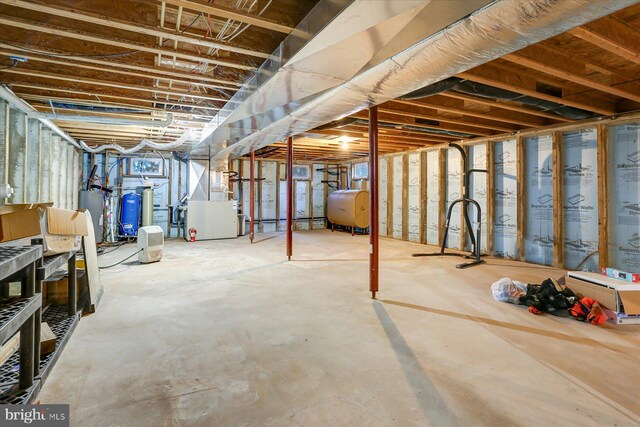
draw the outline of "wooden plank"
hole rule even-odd
[[[427,151],[420,151],[420,215],[420,233],[419,242],[426,245],[427,227],[427,207],[428,201],[427,182],[428,178],[427,161]]]
[[[53,64],[96,71],[103,73],[109,73],[144,78],[152,80],[172,81],[184,85],[197,85],[208,88],[217,89],[222,89],[234,91],[238,89],[234,82],[218,79],[212,79],[226,84],[213,83],[200,81],[197,78],[193,80],[187,80],[171,77],[171,72],[165,75],[157,74],[152,74],[137,72],[121,70],[111,67],[93,65],[72,61],[56,59],[26,54],[21,51],[4,50],[0,49],[0,55],[7,56],[19,56],[34,62],[39,62],[49,64]],[[159,74],[162,71],[154,71]],[[195,73],[193,77],[198,76]],[[175,74],[181,75],[180,72]]]
[[[464,203],[458,204],[460,211],[459,217],[460,231],[460,244],[459,249],[464,250],[466,245],[468,236],[467,235],[468,232],[472,232],[472,230],[467,230],[466,223],[464,217],[464,212],[465,210]],[[464,169],[464,163],[461,155],[460,157],[460,192],[459,190],[460,198],[464,196],[465,187],[464,182],[464,175],[466,172]],[[469,162],[469,151],[467,146],[463,146],[463,149]],[[472,223],[474,220],[472,218]]]
[[[574,56],[569,57],[558,52],[552,52],[540,45],[533,45],[515,53],[507,55],[501,58],[513,63],[590,88],[595,89],[616,96],[640,102],[640,88],[636,82],[619,82],[614,85],[605,84],[591,78],[588,69],[587,64]],[[615,70],[609,70],[614,74]]]
[[[437,121],[441,123],[447,123],[464,126],[471,126],[482,129],[486,129],[495,131],[510,132],[516,129],[515,127],[502,124],[489,122],[482,119],[475,118],[459,119],[449,117],[440,115],[435,112],[428,113],[423,110],[429,108],[427,105],[421,105],[422,111],[413,104],[403,107],[401,106],[405,104],[394,101],[389,102],[392,106],[395,104],[395,108],[379,108],[380,112],[385,113],[429,120]]]
[[[75,94],[89,96],[96,96],[101,99],[102,98],[133,101],[133,102],[160,103],[168,105],[172,105],[207,110],[220,110],[219,107],[186,103],[182,103],[174,101],[167,101],[142,97],[136,98],[128,97],[102,92],[96,92],[94,88],[89,92],[66,87],[54,86],[48,86],[29,83],[17,82],[11,82],[12,87],[21,87],[29,89],[40,90],[50,92],[62,92],[66,94]],[[17,91],[14,93],[24,95],[22,91]],[[99,103],[91,105],[100,105]]]
[[[393,163],[393,156],[387,156],[387,221],[387,237],[393,237],[393,196],[394,192],[393,177],[394,170]]]
[[[608,177],[609,150],[608,145],[608,128],[604,125],[598,125],[597,130],[597,150],[598,172],[598,210],[599,222],[598,226],[599,244],[599,268],[609,267],[609,224],[608,220],[609,206]]]
[[[0,4],[4,4],[29,10],[79,21],[121,30],[143,34],[150,36],[173,40],[194,45],[247,55],[265,59],[269,57],[269,54],[239,47],[231,44],[213,39],[208,39],[198,35],[147,26],[139,22],[129,22],[114,18],[66,7],[48,5],[42,2],[29,2],[22,0],[0,0]]]
[[[80,66],[78,63],[98,65],[105,66],[104,70],[108,72],[114,68],[122,68],[129,71],[134,70],[147,74],[131,74],[139,77],[148,75],[149,74],[174,77],[182,79],[221,84],[225,84],[231,86],[240,87],[244,84],[239,81],[233,81],[225,79],[215,78],[210,75],[197,73],[182,72],[165,67],[142,64],[133,61],[123,62],[99,59],[88,57],[75,57],[71,60],[62,58],[55,60],[69,65]],[[23,50],[30,48],[26,45],[15,43],[10,45],[0,42],[4,54],[19,56],[35,61],[41,61],[51,55],[59,56],[64,55],[61,51],[39,47],[38,50],[42,54],[37,54]]]
[[[128,90],[148,92],[175,96],[180,97],[190,97],[196,99],[200,99],[214,101],[227,102],[228,99],[175,89],[171,90],[166,90],[155,87],[150,87],[128,84],[116,81],[85,78],[71,75],[65,75],[57,73],[50,73],[37,70],[21,68],[11,68],[9,69],[0,69],[1,72],[34,77],[58,80],[76,83],[109,87]],[[159,100],[156,102],[163,102]]]
[[[552,133],[553,179],[553,207],[554,221],[553,225],[554,231],[554,267],[563,268],[564,231],[563,210],[563,173],[562,150],[562,133],[557,131]]]
[[[447,205],[446,202],[446,190],[447,176],[446,172],[447,168],[446,153],[447,148],[442,148],[438,150],[439,173],[438,184],[438,194],[439,198],[438,202],[439,208],[439,217],[438,224],[439,228],[438,233],[438,241],[440,245],[444,235],[444,229],[446,218]]]
[[[612,16],[608,16],[600,19],[583,26],[570,30],[569,34],[588,42],[599,48],[606,50],[627,60],[636,64],[640,64],[640,33],[634,28],[619,20]]]
[[[460,102],[460,100],[445,97],[441,94],[418,100],[404,100],[396,99],[392,101],[395,104],[402,104],[425,108],[429,108],[444,112],[458,114],[465,116],[479,118],[496,122],[502,125],[507,124],[517,125],[529,127],[537,127],[547,125],[546,121],[533,115],[528,115],[517,112],[495,110],[484,112],[466,108],[465,101]]]
[[[485,64],[468,71],[456,75],[460,78],[510,91],[544,100],[562,104],[606,115],[615,115],[617,111],[613,103],[606,103],[589,96],[588,99],[583,96],[573,96],[565,98],[555,96],[536,91],[534,86],[535,82],[534,80],[525,76],[505,72],[500,68],[487,64]]]
[[[517,193],[518,197],[517,206],[517,223],[518,227],[517,232],[517,259],[524,261],[525,259],[525,235],[526,219],[525,221],[526,205],[525,176],[525,166],[526,162],[525,153],[525,138],[519,135],[516,137],[516,163],[517,171],[516,175],[517,185]]]
[[[438,94],[445,97],[446,97],[488,106],[492,108],[502,109],[540,117],[561,122],[572,122],[573,120],[554,114],[539,110],[537,110],[512,103],[508,103],[504,101],[500,101],[451,91]]]
[[[5,25],[56,36],[65,37],[88,42],[117,47],[155,54],[162,54],[170,56],[174,56],[199,63],[205,63],[247,71],[254,71],[255,67],[237,62],[217,59],[211,56],[199,55],[195,52],[179,49],[163,48],[120,39],[109,38],[68,29],[64,28],[56,27],[39,22],[25,20],[4,15],[0,15],[0,25]]]
[[[486,161],[487,175],[487,195],[486,199],[487,221],[487,251],[490,255],[494,253],[494,233],[495,211],[495,161],[494,142],[490,141],[487,141],[487,148],[486,153],[487,157]]]
[[[409,181],[408,177],[409,167],[409,153],[405,152],[402,156],[402,240],[409,240],[408,234],[409,230],[408,223],[408,215],[409,211],[408,200],[408,189]]]
[[[212,15],[245,23],[261,28],[263,28],[287,34],[293,33],[299,36],[306,36],[305,32],[297,31],[291,27],[252,13],[248,13],[222,6],[203,2],[204,1],[184,0],[161,0],[170,5],[181,7],[185,9]]]

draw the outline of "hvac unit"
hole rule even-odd
[[[164,233],[161,227],[154,225],[139,228],[137,242],[138,254],[138,258],[141,263],[148,263],[160,261],[162,257],[164,236]]]

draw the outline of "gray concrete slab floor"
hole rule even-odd
[[[455,268],[458,258],[411,258],[410,253],[435,248],[388,239],[381,240],[381,268],[379,301],[371,301],[368,289],[368,237],[328,231],[295,232],[293,261],[286,262],[284,234],[259,234],[252,246],[247,239],[188,243],[181,240],[167,241],[162,262],[142,266],[134,260],[102,272],[106,291],[96,314],[83,318],[38,397],[42,403],[70,403],[73,426],[561,426],[640,426],[640,334],[640,327],[607,325],[596,327],[566,318],[532,315],[524,308],[492,300],[490,284],[503,276],[534,283],[564,273],[558,269],[490,258],[488,264],[462,271]],[[132,244],[99,258],[103,266],[136,251]]]

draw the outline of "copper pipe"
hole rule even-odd
[[[369,277],[369,282],[372,298],[376,300],[376,293],[378,292],[379,272],[379,258],[378,254],[379,242],[378,197],[378,170],[379,166],[378,153],[378,110],[376,105],[369,109],[369,168],[370,200],[370,249],[369,264],[370,268]]]
[[[250,200],[249,204],[250,208],[250,242],[253,243],[254,239],[254,230],[255,222],[254,224],[255,210],[255,152],[253,149],[250,154]]]
[[[286,223],[287,251],[288,260],[291,260],[292,254],[292,209],[293,181],[292,177],[293,165],[293,138],[290,136],[287,141],[287,201]]]

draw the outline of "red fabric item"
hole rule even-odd
[[[599,325],[605,322],[606,316],[599,302],[591,298],[586,297],[578,301],[582,304],[577,303],[569,310],[571,315],[574,317],[586,319],[585,321],[589,322],[593,325]],[[583,305],[590,311],[587,313],[584,312]]]
[[[532,306],[529,306],[528,309],[529,312],[535,315],[539,315],[543,313],[542,312],[536,308]]]

